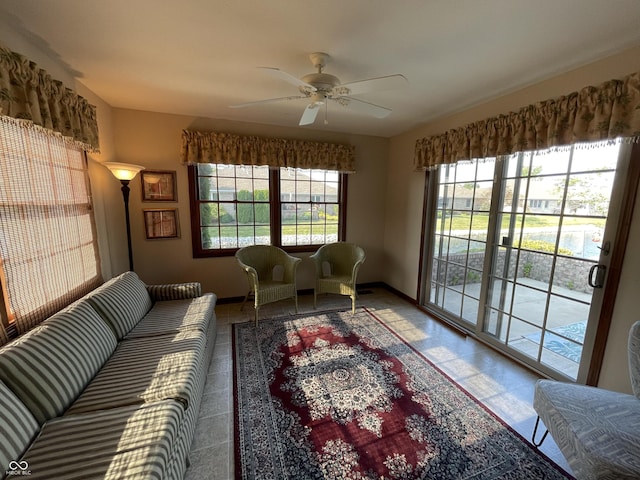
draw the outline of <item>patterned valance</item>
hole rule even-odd
[[[181,156],[182,162],[187,164],[208,163],[243,165],[258,165],[274,167],[287,167],[307,169],[322,169],[351,173],[355,171],[355,147],[348,145],[310,141],[237,135],[228,133],[206,132],[200,132],[183,130],[182,139],[182,151]]]
[[[67,88],[59,81],[52,79],[50,75],[25,57],[0,46],[0,115],[31,122],[48,130],[61,134],[64,138],[74,142],[85,150],[97,151],[99,147],[98,127],[95,107],[73,91]]]
[[[604,141],[622,137],[635,142],[640,136],[640,71],[619,80],[610,80],[597,87],[590,86],[566,96],[528,106],[518,111],[481,121],[434,136],[423,138],[416,141],[414,159],[415,169],[430,169],[442,164],[449,164],[457,161],[511,154],[516,152],[537,150],[583,142]]]

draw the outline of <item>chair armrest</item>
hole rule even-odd
[[[319,278],[323,278],[323,269],[322,267],[324,259],[320,252],[317,252],[313,254],[308,257],[313,261],[315,268],[316,272],[316,276]]]
[[[147,285],[146,288],[153,302],[160,301],[194,298],[202,296],[201,284],[198,282],[188,282],[186,283],[156,285]]]
[[[352,271],[352,278],[355,286],[355,284],[358,272],[360,267],[364,262],[364,260],[358,260],[354,265]]]
[[[259,280],[258,274],[256,269],[250,266],[245,264],[238,260],[240,266],[246,274],[251,290],[255,292],[258,288]]]
[[[283,263],[284,270],[283,275],[283,281],[286,283],[295,283],[296,273],[297,268],[299,264],[302,260],[299,258],[288,255]]]

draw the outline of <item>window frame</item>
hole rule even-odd
[[[311,199],[307,202],[282,202],[280,184],[280,167],[276,168],[269,168],[269,195],[270,217],[270,244],[281,248],[289,253],[313,252],[320,248],[321,244],[297,245],[282,245],[282,223],[281,213],[282,203],[313,203]],[[230,248],[206,249],[202,248],[201,231],[199,189],[197,165],[188,165],[188,175],[192,247],[192,254],[194,258],[226,257],[235,255],[240,247]],[[346,223],[348,180],[348,174],[338,171],[338,198],[337,202],[339,206],[338,235],[338,241],[344,241],[346,237]],[[311,168],[301,170],[327,170],[323,169]]]
[[[586,364],[584,375],[579,371],[578,382],[593,386],[597,385],[603,362],[608,333],[613,315],[614,302],[618,290],[624,257],[628,244],[631,219],[634,209],[636,192],[640,183],[640,145],[632,144],[626,172],[618,188],[614,187],[612,198],[617,190],[621,207],[617,226],[612,226],[611,231],[615,233],[615,241],[611,247],[612,255],[607,272],[606,287],[591,351],[591,358]],[[429,259],[433,254],[433,242],[429,239],[436,224],[436,213],[444,202],[438,201],[439,172],[435,169],[426,171],[423,196],[423,212],[417,295],[419,308],[463,332],[472,331],[453,320],[445,311],[429,307],[430,286],[433,275],[433,267]],[[550,369],[541,372],[550,377],[568,381],[568,377],[554,377],[557,372]],[[493,347],[483,336],[474,332],[477,338]],[[541,369],[520,362],[533,371],[540,373]],[[575,174],[581,174],[576,170]],[[503,353],[511,357],[507,352]]]

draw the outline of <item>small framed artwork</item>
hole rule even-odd
[[[177,209],[143,209],[145,232],[147,239],[158,239],[179,238],[180,234]]]
[[[141,170],[142,194],[142,202],[177,202],[176,171],[151,171]]]

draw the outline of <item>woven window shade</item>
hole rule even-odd
[[[84,153],[77,146],[42,128],[5,117],[0,117],[0,277],[6,312],[6,321],[15,323],[18,333],[22,334],[93,289],[102,282],[99,267],[98,249]]]

